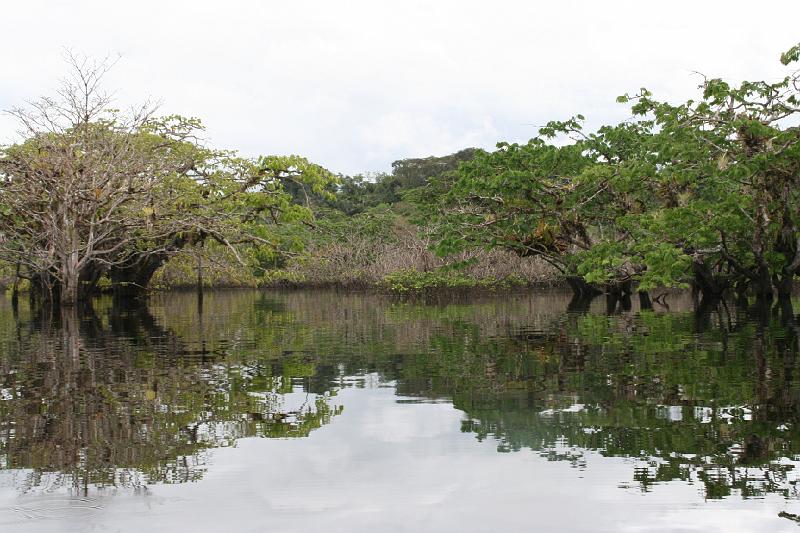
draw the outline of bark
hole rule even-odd
[[[80,275],[78,268],[78,261],[77,252],[73,252],[66,255],[62,263],[60,271],[60,283],[59,300],[62,307],[70,307],[76,305],[79,299]]]
[[[20,262],[18,261],[15,268],[15,275],[13,284],[11,301],[12,307],[16,312],[18,306],[19,292],[20,268]]]
[[[785,274],[778,277],[775,281],[775,286],[777,293],[779,299],[783,299],[790,300],[794,286],[794,275],[790,274]]]

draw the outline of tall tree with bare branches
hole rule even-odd
[[[87,298],[103,275],[109,275],[118,288],[143,289],[156,269],[182,247],[212,238],[230,247],[238,258],[237,245],[272,246],[266,227],[282,220],[310,217],[309,209],[291,204],[281,187],[282,179],[295,179],[321,191],[332,177],[323,169],[299,157],[267,157],[253,160],[237,157],[235,153],[210,149],[201,142],[202,127],[199,120],[177,116],[156,117],[156,106],[149,103],[123,112],[112,107],[112,97],[103,91],[101,83],[111,64],[69,56],[71,73],[54,97],[45,97],[8,112],[20,121],[24,142],[1,149],[0,156],[0,257],[19,265],[38,293],[67,307]]]

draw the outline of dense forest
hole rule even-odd
[[[72,57],[71,75],[56,93],[9,112],[18,119],[25,140],[0,150],[0,257],[10,291],[28,290],[34,300],[72,306],[104,290],[129,299],[153,289],[186,286],[338,285],[404,292],[441,288],[496,288],[562,282],[584,297],[607,293],[624,300],[637,291],[645,301],[653,288],[694,288],[704,299],[715,300],[726,294],[787,302],[800,267],[800,76],[794,68],[800,57],[800,44],[780,56],[788,74],[778,81],[747,81],[734,85],[718,78],[704,78],[695,98],[677,104],[659,100],[645,88],[617,99],[633,113],[629,120],[587,132],[583,115],[548,123],[526,144],[500,142],[493,151],[469,148],[447,156],[397,160],[389,173],[354,176],[337,175],[301,156],[240,157],[236,152],[208,147],[200,120],[172,115],[160,116],[150,104],[126,111],[117,110],[101,84],[108,65]]]

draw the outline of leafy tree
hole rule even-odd
[[[454,171],[462,161],[468,161],[474,156],[476,149],[469,148],[442,157],[412,158],[397,160],[392,163],[392,172],[350,176],[340,176],[337,184],[330,187],[333,194],[329,197],[320,199],[319,203],[339,210],[349,215],[360,213],[383,204],[395,204],[402,202],[403,198],[409,191],[427,184],[430,180],[440,178]],[[297,198],[304,198],[304,193],[298,190],[295,194]]]
[[[507,248],[521,255],[538,255],[556,267],[579,293],[593,293],[599,286],[611,291],[629,292],[635,283],[643,291],[657,286],[680,287],[692,283],[706,295],[716,298],[731,287],[767,299],[775,291],[786,302],[795,276],[800,272],[800,141],[796,119],[800,110],[800,75],[793,73],[776,82],[743,82],[737,88],[720,79],[705,79],[700,98],[676,105],[655,100],[647,90],[618,100],[633,103],[633,119],[586,134],[581,129],[582,116],[546,125],[527,145],[499,143],[496,152],[479,151],[472,160],[461,164],[455,176],[435,179],[412,197],[422,208],[425,221],[435,237],[437,251],[444,255],[475,247]],[[781,57],[786,65],[798,60],[797,46]]]
[[[793,122],[800,112],[798,74],[794,73],[777,82],[744,82],[735,87],[720,79],[705,80],[700,100],[674,105],[656,101],[646,91],[634,98],[634,113],[653,117],[658,131],[652,136],[651,143],[657,171],[640,176],[661,196],[660,207],[634,219],[640,230],[636,236],[641,243],[669,243],[679,250],[683,263],[690,263],[696,284],[706,293],[718,296],[728,287],[749,288],[757,297],[769,297],[775,289],[781,297],[789,297],[794,276],[800,272],[800,232],[797,225],[800,212],[800,130]],[[793,58],[784,54],[784,63]]]
[[[461,164],[455,177],[435,180],[413,197],[422,208],[423,220],[428,220],[435,240],[437,253],[445,255],[476,247],[499,247],[508,249],[522,256],[539,256],[554,266],[573,283],[577,291],[592,290],[577,274],[576,252],[590,248],[594,243],[590,232],[594,229],[584,215],[601,202],[599,197],[603,192],[596,179],[579,180],[580,176],[595,166],[582,141],[557,147],[541,135],[525,144],[498,143],[498,150],[492,152],[478,151],[472,160]]]
[[[107,66],[72,58],[73,76],[66,81],[56,98],[43,98],[27,107],[11,110],[24,129],[25,141],[0,150],[0,257],[23,268],[20,274],[30,278],[37,292],[68,307],[87,298],[103,275],[108,275],[119,290],[141,291],[157,268],[182,247],[212,238],[232,249],[238,259],[237,244],[277,248],[271,238],[270,225],[287,220],[309,219],[310,209],[295,205],[281,187],[286,180],[302,181],[315,191],[322,191],[333,178],[323,169],[298,156],[243,159],[232,153],[204,147],[198,139],[202,128],[198,120],[174,116],[156,117],[154,107],[146,105],[125,115],[111,107],[111,98],[100,89]]]
[[[436,178],[446,173],[456,170],[461,162],[470,161],[478,150],[474,148],[467,148],[451,154],[438,157],[434,156],[423,158],[412,158],[397,160],[392,163],[392,176],[397,182],[400,190],[407,190],[425,185],[432,178]]]

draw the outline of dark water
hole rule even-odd
[[[607,314],[602,300],[583,312],[568,312],[569,295],[558,292],[478,298],[468,302],[402,303],[381,296],[319,292],[263,293],[254,291],[206,293],[201,313],[193,293],[155,296],[147,309],[120,310],[101,299],[91,315],[45,320],[22,305],[17,314],[0,299],[0,532],[148,531],[324,532],[669,531],[797,531],[800,509],[797,467],[800,463],[800,388],[797,381],[798,327],[785,316],[763,316],[729,306],[694,314],[688,295],[673,295],[654,310]]]

